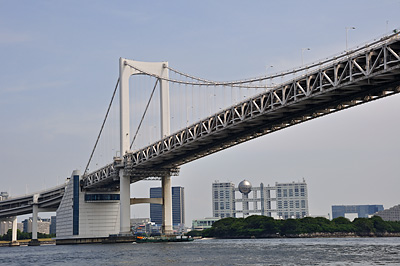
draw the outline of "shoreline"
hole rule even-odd
[[[356,233],[352,232],[350,233],[337,232],[333,233],[309,233],[299,234],[289,235],[291,234],[285,235],[272,235],[250,236],[239,236],[217,237],[210,237],[198,238],[201,239],[257,239],[280,238],[362,238],[395,237],[400,237],[400,233]]]
[[[40,240],[39,238],[40,245],[54,245],[56,244],[56,240],[54,239],[48,240],[50,239]],[[28,246],[28,245],[31,240],[32,239],[24,239],[22,240],[17,240],[17,241],[19,244],[19,246]],[[0,241],[0,247],[10,247],[10,244],[13,242],[11,241]]]

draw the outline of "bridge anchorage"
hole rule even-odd
[[[289,71],[272,75],[236,81],[218,82],[192,76],[169,67],[167,62],[149,63],[120,58],[119,97],[119,114],[120,118],[119,139],[119,157],[115,157],[111,163],[91,172],[86,169],[82,175],[75,170],[65,188],[62,199],[57,210],[57,238],[60,243],[75,243],[86,241],[96,242],[111,235],[130,235],[130,205],[136,203],[157,203],[163,205],[163,234],[172,234],[171,176],[179,175],[180,166],[208,155],[278,130],[371,101],[400,93],[400,42],[399,33],[381,38],[356,49],[328,59]],[[160,111],[160,139],[133,150],[131,140],[137,137],[130,137],[130,125],[129,80],[130,76],[146,76],[156,79],[156,84],[153,90],[159,85]],[[255,91],[250,97],[241,97],[233,103],[220,107],[192,122],[177,128],[171,134],[170,86],[182,86],[210,88],[215,96],[215,88],[226,88],[230,91],[238,90]],[[147,179],[161,179],[163,195],[161,199],[130,199],[130,184]],[[6,203],[0,202],[0,213],[4,209],[8,216],[18,215],[16,209],[4,207]],[[283,82],[271,86],[271,80],[281,77]],[[182,78],[170,78],[170,73]],[[207,97],[206,104],[213,100]],[[293,73],[298,75],[292,78]]]

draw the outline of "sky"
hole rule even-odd
[[[400,27],[400,0],[364,1],[315,1],[72,1],[0,1],[0,167],[0,190],[16,196],[34,192],[62,183],[76,169],[83,171],[91,152],[118,76],[118,61],[120,57],[151,62],[168,61],[169,65],[184,72],[213,80],[236,80],[286,70],[300,65],[302,48],[311,48],[303,53],[304,63],[311,62],[342,52],[346,47],[346,27],[356,27],[348,32],[348,47],[355,47]],[[214,181],[239,183],[245,178],[254,185],[306,180],[308,186],[310,215],[326,215],[331,212],[331,205],[382,204],[387,208],[399,204],[400,134],[400,95],[395,95],[294,126],[259,138],[195,161],[181,167],[180,176],[172,178],[172,185],[185,187],[186,224],[190,226],[192,219],[211,217],[211,186]],[[149,187],[160,186],[159,181],[144,181],[131,185],[131,197],[149,197]],[[149,206],[131,206],[131,217],[149,217]]]

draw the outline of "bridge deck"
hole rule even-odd
[[[41,209],[46,209],[50,211],[55,211],[58,207],[64,194],[65,188],[65,184],[43,191],[15,198],[11,198],[0,202],[0,219],[12,216],[16,216],[28,214],[32,213],[33,207],[33,197],[35,194],[39,194],[38,203],[38,207]]]
[[[242,102],[194,124],[140,150],[127,154],[122,162],[115,162],[85,176],[81,185],[86,189],[106,187],[117,190],[119,185],[118,168],[123,167],[131,178],[131,183],[152,176],[159,176],[176,173],[179,166],[191,161],[249,140],[296,124],[400,92],[400,39],[396,36],[366,46],[361,50],[350,52],[345,56],[332,60],[331,64],[322,66],[318,69],[296,78],[291,81]]]

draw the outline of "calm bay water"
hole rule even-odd
[[[65,245],[61,246],[51,245],[35,247],[22,246],[18,247],[0,247],[0,265],[132,265],[400,265],[400,238],[314,238],[312,239],[256,239],[234,240],[205,239],[187,243],[156,243],[134,244],[104,244],[82,245]]]

